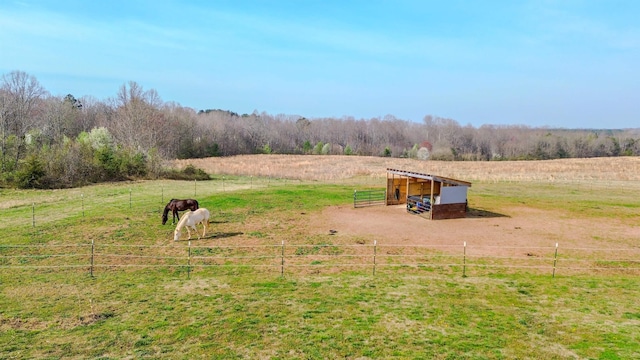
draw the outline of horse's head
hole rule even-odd
[[[174,241],[178,241],[181,235],[181,231],[179,230],[175,230],[174,233]]]
[[[165,225],[168,219],[168,214],[166,211],[162,216],[162,225]]]

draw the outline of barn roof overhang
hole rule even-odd
[[[446,177],[426,174],[415,172],[387,168],[387,173],[401,176],[421,179],[428,180],[436,182],[446,183],[455,186],[464,186],[471,187],[471,183],[464,181],[450,178]]]

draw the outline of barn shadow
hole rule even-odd
[[[489,218],[506,217],[510,217],[510,216],[503,214],[498,213],[485,210],[476,208],[473,208],[469,207],[466,216],[466,218]]]

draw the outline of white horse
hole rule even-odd
[[[204,208],[200,208],[194,211],[189,211],[185,212],[178,223],[174,232],[174,241],[178,241],[181,235],[182,228],[186,227],[190,240],[191,238],[191,233],[190,228],[193,229],[198,236],[198,240],[201,238],[197,229],[196,225],[200,223],[203,225],[203,238],[206,234],[206,231],[208,227],[210,212]]]

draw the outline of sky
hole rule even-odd
[[[155,90],[163,101],[176,103],[196,110],[221,109],[243,114],[257,112],[303,116],[310,119],[323,117],[367,119],[393,116],[398,119],[420,122],[428,115],[456,120],[460,125],[524,125],[532,127],[618,129],[640,127],[640,0],[507,0],[501,1],[361,0],[179,1],[163,0],[59,1],[0,0],[0,76],[18,70],[33,76],[53,96],[88,96],[105,101],[116,97],[119,89],[133,80],[145,90]]]

